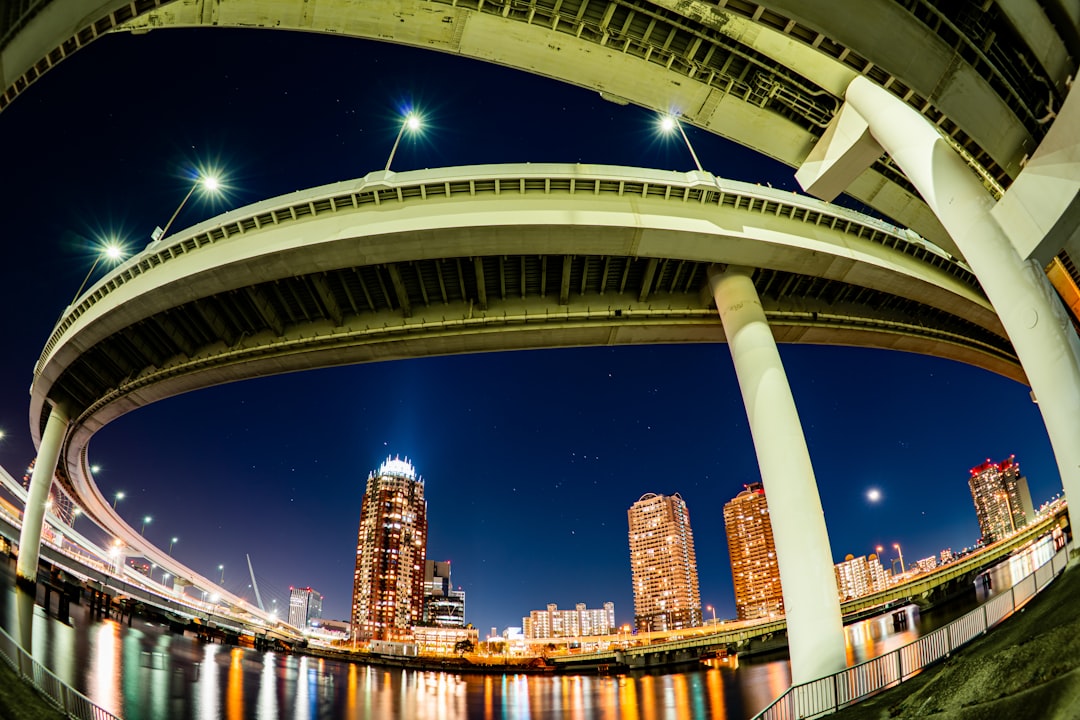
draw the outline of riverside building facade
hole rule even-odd
[[[635,624],[639,632],[697,627],[703,624],[695,550],[688,509],[682,497],[677,493],[670,496],[646,493],[628,509],[629,540],[634,598]]]
[[[723,511],[735,596],[737,619],[744,620],[785,615],[779,569],[766,497],[762,483],[752,483],[725,505]]]
[[[588,609],[585,603],[578,603],[573,610],[559,610],[556,603],[548,604],[546,610],[533,610],[528,617],[523,617],[523,636],[530,639],[579,637],[612,634],[616,631],[613,602],[605,602],[601,608]]]
[[[361,505],[352,604],[352,628],[356,639],[362,642],[377,641],[403,641],[411,638],[411,628],[422,619],[427,530],[426,503],[424,496],[424,482],[408,459],[388,458],[377,470],[369,474]]]

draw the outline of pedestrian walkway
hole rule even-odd
[[[997,628],[967,645],[947,660],[894,688],[831,716],[839,720],[861,720],[933,718],[943,720],[982,720],[988,718],[1008,718],[1012,720],[1080,720],[1080,569],[1074,568],[1068,570],[1017,613]]]

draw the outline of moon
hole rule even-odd
[[[866,494],[867,499],[871,502],[878,502],[882,496],[881,491],[875,488],[871,488]]]

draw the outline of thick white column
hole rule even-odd
[[[991,214],[995,202],[964,162],[924,117],[888,92],[860,76],[847,87],[846,100],[866,120],[870,133],[906,174],[941,221],[977,277],[1000,318],[1026,374],[1043,417],[1067,497],[1080,504],[1080,341],[1042,268],[1035,261],[1024,261]]]
[[[710,273],[710,283],[733,359],[755,447],[770,514],[784,598],[793,684],[806,682],[846,668],[845,642],[833,562],[822,507],[803,431],[776,344],[748,269],[729,267],[723,271],[715,267]]]
[[[16,568],[17,580],[35,583],[40,550],[41,537],[45,519],[46,504],[69,421],[66,411],[59,405],[53,405],[42,436],[29,488],[20,531],[19,550]]]

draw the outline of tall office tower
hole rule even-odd
[[[752,483],[725,505],[723,511],[734,586],[737,616],[741,620],[784,615],[784,605],[779,570],[766,497],[761,483]]]
[[[422,614],[427,527],[423,482],[408,459],[388,458],[376,471],[369,474],[361,505],[352,604],[352,628],[358,640],[406,640],[409,636],[411,627],[420,621]]]
[[[295,627],[302,629],[308,627],[312,620],[321,619],[323,595],[309,587],[290,587],[290,605],[288,622]]]
[[[969,484],[984,544],[990,544],[1025,526],[1035,515],[1026,479],[1020,475],[1019,465],[1013,455],[998,464],[988,460],[970,470]]]
[[[461,590],[454,590],[451,580],[451,569],[449,561],[440,561],[426,560],[424,573],[423,620],[425,624],[441,627],[464,627],[465,593]]]
[[[587,608],[585,603],[578,603],[573,610],[559,610],[556,603],[549,603],[546,610],[533,610],[528,617],[523,617],[523,633],[525,637],[534,639],[566,637],[580,637],[612,634],[616,631],[613,602],[605,602],[602,608]]]
[[[687,506],[678,493],[669,496],[646,493],[628,509],[629,539],[635,607],[635,624],[639,631],[666,630],[701,626],[702,620],[701,604],[693,538]]]

